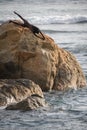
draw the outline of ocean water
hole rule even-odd
[[[37,26],[46,34],[52,37],[55,41],[58,46],[67,50],[74,54],[81,65],[87,80],[87,0],[0,0],[0,23],[10,19],[20,19],[12,11],[16,11],[20,14],[31,23]],[[87,85],[86,87],[81,89],[75,90],[70,90],[66,92],[55,92],[55,91],[47,93],[44,93],[46,100],[49,104],[49,107],[29,112],[11,111],[7,111],[2,108],[0,108],[0,130],[87,130]]]

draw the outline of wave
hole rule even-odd
[[[70,31],[66,30],[68,31],[58,30],[54,30],[48,29],[44,29],[41,31],[48,33],[74,33],[83,34],[81,33],[87,34],[87,31],[74,31],[70,30],[72,31],[68,30]]]
[[[25,19],[27,19],[30,23],[35,24],[45,25],[52,24],[74,24],[83,23],[87,23],[87,15],[82,16],[84,15],[71,16],[69,15],[59,16],[55,15],[57,16],[40,16],[26,17],[25,15]],[[0,24],[8,20],[9,20],[9,17],[11,20],[10,16],[7,18],[2,20],[1,18],[0,23]]]
[[[57,16],[34,16],[27,19],[32,22],[34,24],[70,24],[83,23],[87,23],[87,16],[78,16],[80,15],[74,16],[67,15],[65,16],[59,16],[55,15]]]

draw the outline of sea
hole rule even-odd
[[[21,15],[26,19],[32,24],[38,27],[42,30],[42,32],[48,35],[53,38],[56,44],[60,47],[72,53],[77,59],[79,63],[80,63],[84,73],[87,81],[87,0],[0,0],[0,24],[8,20],[19,19],[19,17],[18,16],[14,14],[14,11],[18,12]],[[44,94],[45,98],[49,105],[49,107],[41,108],[36,110],[24,112],[20,111],[16,111],[6,110],[2,107],[0,109],[0,130],[87,130],[87,85],[86,87],[75,90],[71,89],[67,91],[63,92],[61,91],[57,91],[45,92]]]

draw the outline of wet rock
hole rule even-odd
[[[41,88],[39,87],[40,86],[31,81],[27,79],[4,79],[5,80],[0,80],[0,106],[9,105],[7,104],[15,103],[19,102],[27,98],[28,97],[30,97],[32,95],[38,95],[38,97],[40,97],[44,98]]]
[[[47,102],[46,104],[45,99],[37,95],[31,95],[31,96],[18,103],[14,104],[12,104],[6,107],[8,108],[5,109],[10,110],[20,110],[25,111],[34,110],[40,107],[44,107],[47,106]]]

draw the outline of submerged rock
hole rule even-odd
[[[12,23],[7,23],[1,25],[0,28],[0,78],[6,78],[10,79],[13,78],[19,79],[17,78],[24,78],[29,79],[40,85],[41,89],[45,91],[53,89],[60,90],[64,90],[69,88],[69,87],[73,88],[82,87],[86,85],[86,82],[85,77],[79,64],[76,59],[72,54],[65,50],[58,47],[55,43],[53,39],[44,34],[45,40],[38,38],[28,29],[30,28],[25,28],[14,24]]]
[[[9,104],[13,103],[17,103],[27,98],[27,97],[31,97],[31,95],[38,95],[35,97],[42,97],[40,98],[44,99],[43,93],[40,87],[33,82],[27,79],[12,79],[14,80],[10,79],[7,80],[3,79],[5,80],[0,80],[0,106],[8,105]]]

